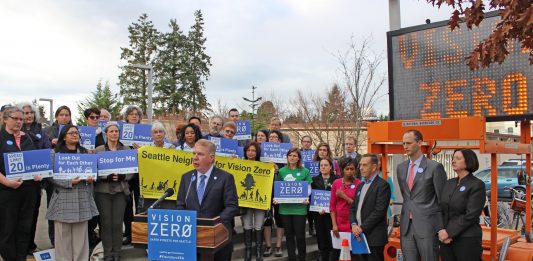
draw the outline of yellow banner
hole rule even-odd
[[[157,199],[162,196],[167,188],[174,188],[175,194],[168,200],[175,200],[177,195],[180,181],[183,174],[193,169],[191,152],[185,152],[173,149],[168,149],[146,146],[144,146],[138,149],[139,169],[141,192],[144,198]],[[215,162],[215,166],[233,175],[234,177],[240,207],[260,209],[266,210],[270,208],[274,175],[274,167],[273,163],[267,163],[224,157],[216,157]]]

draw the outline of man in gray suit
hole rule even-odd
[[[440,205],[440,196],[445,182],[447,178],[443,165],[437,162],[424,157],[421,148],[423,140],[422,134],[417,130],[409,130],[403,134],[403,147],[410,159],[400,164],[396,168],[399,187],[401,191],[403,199],[403,204],[401,212],[400,228],[401,234],[401,248],[405,261],[438,261],[438,243],[437,232],[443,228],[443,223]]]

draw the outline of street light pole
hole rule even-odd
[[[256,106],[259,106],[256,103],[262,99],[262,97],[257,97],[259,98],[255,99],[255,89],[257,89],[257,87],[256,86],[252,86],[252,98],[251,100],[245,97],[242,97],[244,100],[251,103],[250,106],[251,108],[252,106],[252,129],[254,129],[255,122],[254,121],[255,110]]]
[[[153,69],[152,65],[133,64],[132,67],[141,69],[146,70],[148,70],[148,87],[147,94],[148,98],[147,103],[147,113],[148,123],[151,124],[152,122],[153,112],[152,95],[153,87],[153,83],[152,79]]]
[[[53,99],[47,98],[39,98],[39,101],[49,102],[50,104],[49,112],[50,114],[49,121],[50,125],[52,125],[54,120],[53,117],[54,113],[53,115]],[[35,112],[38,113],[40,112]]]

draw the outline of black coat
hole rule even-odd
[[[16,145],[14,136],[6,131],[3,127],[0,132],[0,171],[2,175],[5,175],[5,164],[3,154],[10,152],[17,152],[37,149],[31,137],[27,134],[21,136],[20,144],[20,148]],[[33,185],[40,184],[32,180],[25,180],[22,185],[26,185],[28,184]],[[0,184],[0,189],[8,189],[5,185]]]
[[[326,190],[331,191],[331,187],[333,183],[333,181],[341,177],[331,174],[330,176],[327,183],[327,186],[325,186],[324,179],[323,179],[321,174],[318,175],[313,177],[312,180],[311,187],[312,189],[321,190]]]
[[[391,195],[390,185],[384,180],[378,176],[376,176],[368,189],[363,202],[361,212],[361,219],[362,223],[361,228],[366,237],[369,246],[384,246],[388,243],[387,222],[387,213]],[[351,208],[350,209],[350,224],[357,224],[356,215],[361,193],[364,183],[362,182],[356,190],[356,196]]]
[[[446,182],[443,189],[441,199],[441,204],[444,226],[450,238],[467,237],[482,237],[482,231],[479,222],[479,217],[485,204],[486,197],[485,186],[484,182],[471,174],[469,174],[458,183],[458,178],[451,179]]]

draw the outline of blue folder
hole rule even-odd
[[[351,235],[351,241],[352,253],[355,254],[370,254],[370,250],[365,236],[364,233],[359,234],[360,240],[356,238],[355,237],[352,233]]]

